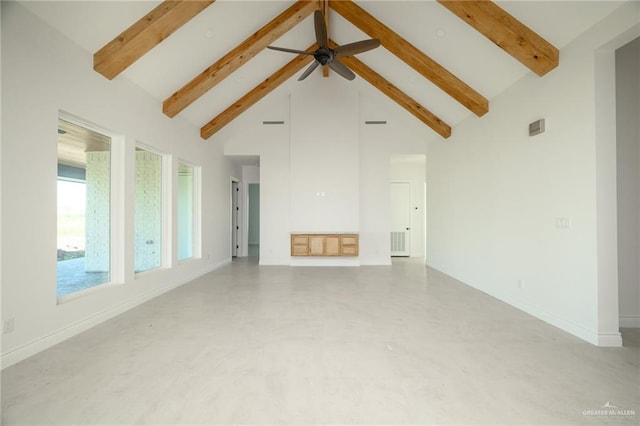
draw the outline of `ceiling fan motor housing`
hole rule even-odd
[[[314,56],[315,60],[319,62],[322,65],[326,65],[334,60],[335,56],[335,55],[332,49],[326,48],[320,48],[314,52]]]

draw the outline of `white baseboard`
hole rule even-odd
[[[77,322],[50,333],[2,354],[0,358],[1,369],[6,368],[55,345],[95,326],[142,304],[169,291],[230,263],[232,259],[228,258],[218,263],[212,265],[208,265],[204,269],[137,296],[113,306],[109,308],[91,315]]]
[[[303,256],[299,257],[291,257],[290,266],[319,267],[356,267],[360,266],[360,260],[356,257],[333,257],[329,256],[325,257],[306,257]]]
[[[622,347],[622,338],[621,333],[617,332],[613,332],[611,333],[599,333],[598,336],[597,346],[602,347]]]
[[[619,319],[619,324],[621,328],[640,328],[640,316],[620,316]]]
[[[620,332],[600,333],[568,319],[526,302],[522,300],[510,297],[469,284],[453,276],[451,277],[462,283],[478,290],[510,305],[522,311],[554,326],[583,340],[597,346],[610,347],[621,347],[623,343]],[[451,275],[438,271],[446,275]]]
[[[375,260],[367,259],[361,260],[360,265],[361,266],[392,266],[392,262],[390,257],[385,260]]]

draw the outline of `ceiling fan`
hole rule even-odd
[[[310,55],[314,56],[315,60],[304,72],[297,80],[301,81],[308,77],[319,65],[326,65],[343,77],[348,80],[353,80],[356,76],[348,67],[338,60],[339,57],[351,56],[371,50],[380,46],[380,39],[372,39],[364,40],[333,48],[329,48],[327,29],[324,16],[321,10],[316,10],[314,14],[314,23],[317,43],[319,47],[313,52],[308,52],[294,49],[284,48],[273,46],[267,46],[269,49],[298,54]]]

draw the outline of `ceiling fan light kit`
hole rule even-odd
[[[355,78],[355,74],[342,62],[337,58],[351,56],[377,48],[381,44],[379,39],[369,39],[330,48],[326,25],[324,16],[321,10],[316,10],[314,14],[314,24],[317,43],[319,47],[315,51],[311,52],[287,48],[272,46],[267,46],[269,49],[297,54],[313,56],[315,60],[301,75],[298,79],[299,82],[305,79],[320,65],[327,66],[344,78],[351,81]]]

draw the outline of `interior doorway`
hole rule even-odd
[[[248,234],[248,257],[259,257],[260,235],[260,183],[250,183],[248,186],[247,196]]]
[[[240,208],[239,204],[240,194],[239,182],[232,178],[231,187],[231,254],[232,258],[237,258],[239,249],[239,245],[240,223]]]
[[[391,182],[391,189],[391,256],[400,256],[409,257],[411,253],[411,182]]]
[[[390,163],[390,257],[399,257],[425,258],[426,250],[426,193],[425,189],[426,177],[426,154],[421,154],[391,155]]]

